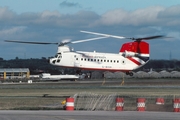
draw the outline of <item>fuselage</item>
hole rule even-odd
[[[50,59],[50,64],[63,67],[77,68],[82,69],[90,70],[94,70],[113,71],[131,71],[138,68],[144,64],[146,63],[144,61],[140,61],[135,57],[131,57],[131,60],[130,57],[124,57],[123,53],[116,53],[118,54],[110,53],[105,53],[93,52],[75,51],[69,50],[71,49],[67,46],[62,46],[62,47],[58,49],[58,52],[55,57]],[[132,61],[134,60],[138,62],[136,62]]]

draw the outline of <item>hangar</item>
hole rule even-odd
[[[5,79],[3,80],[7,79],[11,79],[24,78],[29,78],[30,74],[30,72],[28,68],[0,68],[0,79]]]

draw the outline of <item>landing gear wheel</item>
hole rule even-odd
[[[80,75],[81,74],[81,70],[79,68],[77,71],[76,69],[76,74]]]
[[[128,74],[131,76],[133,76],[133,73],[131,72]]]
[[[133,76],[133,72],[126,72],[126,75]]]

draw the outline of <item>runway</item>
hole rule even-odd
[[[124,112],[110,111],[6,111],[2,110],[4,111],[0,111],[0,120],[179,120],[180,114],[180,113],[166,112],[146,112],[128,111]]]

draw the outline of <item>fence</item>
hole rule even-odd
[[[74,106],[75,110],[79,110],[96,111],[115,111],[117,106],[117,98],[122,98],[123,100],[123,104],[121,112],[122,111],[137,111],[138,107],[137,99],[142,97],[146,99],[145,100],[143,104],[144,106],[143,111],[160,111],[173,112],[174,110],[174,104],[173,100],[177,97],[180,98],[180,96],[141,96],[121,96],[116,94],[106,95],[101,95],[93,93],[85,92],[81,92],[83,93],[78,93],[73,96],[70,96],[74,98]],[[180,101],[178,104],[178,112],[180,112]],[[164,101],[159,101],[159,99],[161,99]],[[160,102],[161,104],[158,103]]]
[[[106,110],[106,111],[110,110],[114,110],[115,108],[115,104],[117,95],[116,94],[108,95],[100,95],[92,93],[83,92],[81,93],[76,94],[73,96],[75,100],[75,109],[78,110],[85,110],[92,111],[97,110],[95,111],[100,110]]]

